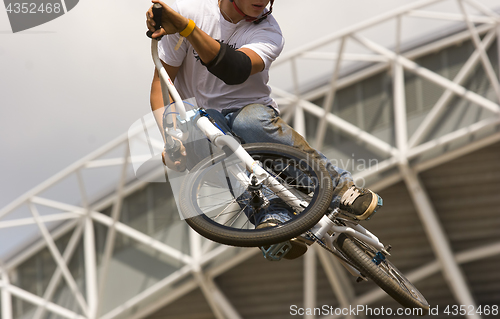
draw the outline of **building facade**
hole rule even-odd
[[[339,31],[280,58],[273,67],[274,77],[288,79],[273,85],[273,92],[281,108],[281,116],[336,165],[352,172],[358,184],[376,190],[384,199],[384,208],[363,225],[393,247],[391,260],[416,286],[439,313],[434,318],[449,318],[452,305],[467,305],[466,314],[456,313],[455,318],[483,318],[500,306],[500,276],[497,270],[500,259],[500,90],[499,78],[500,15],[476,0],[458,1],[456,12],[433,11],[435,1],[420,1],[348,29]],[[129,132],[69,168],[0,211],[0,231],[32,226],[30,236],[0,266],[0,318],[80,318],[84,319],[143,318],[246,318],[375,318],[382,307],[396,310],[399,306],[371,282],[357,283],[333,257],[319,247],[311,247],[304,257],[292,261],[268,262],[257,249],[228,247],[211,242],[194,233],[179,216],[169,182],[145,182],[162,178],[153,174],[145,179],[135,178],[129,140],[138,139],[140,134]],[[413,19],[437,22],[432,32],[413,38],[404,34],[405,24]],[[359,306],[373,309],[355,314],[339,315],[335,310]],[[299,315],[300,309],[321,309],[314,314]],[[157,154],[163,145],[157,141],[152,144]],[[387,33],[392,40],[372,34]],[[413,317],[406,312],[398,317]]]

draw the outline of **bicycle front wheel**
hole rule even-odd
[[[340,234],[336,242],[338,248],[352,263],[356,265],[361,273],[372,280],[389,295],[403,306],[411,308],[421,308],[425,310],[429,309],[429,305],[425,298],[411,282],[388,260],[384,258],[381,259],[377,257],[377,250],[370,245],[357,239],[345,234]]]
[[[193,229],[205,237],[222,244],[244,247],[257,247],[280,243],[300,235],[315,225],[327,211],[333,196],[332,180],[324,165],[316,158],[296,148],[284,145],[260,143],[242,145],[251,156],[256,161],[283,186],[302,202],[300,210],[293,206],[269,188],[264,186],[257,191],[241,181],[242,177],[249,179],[251,175],[237,158],[221,152],[205,159],[193,168],[181,187],[180,206],[183,216],[192,216],[185,220]],[[273,210],[289,212],[290,219],[276,226],[260,229],[256,228],[264,211],[272,214]]]

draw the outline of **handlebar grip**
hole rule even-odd
[[[155,23],[155,30],[159,30],[161,27],[161,21],[163,9],[162,5],[159,3],[155,3],[153,6],[152,10],[153,14],[153,19]],[[152,37],[153,32],[148,30],[146,34],[149,38],[153,38]],[[158,38],[155,38],[158,40],[162,37]]]

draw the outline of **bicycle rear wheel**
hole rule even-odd
[[[362,274],[371,279],[389,295],[403,306],[411,308],[421,308],[425,310],[429,309],[429,305],[425,298],[411,282],[387,259],[381,260],[377,260],[381,264],[377,264],[373,258],[377,259],[377,250],[370,245],[357,239],[345,234],[340,234],[336,242],[337,247],[352,263],[356,265]]]
[[[315,225],[327,211],[333,196],[332,180],[324,165],[314,157],[296,148],[284,145],[260,143],[258,144],[243,144],[244,149],[267,171],[304,203],[300,212],[292,207],[269,188],[263,187],[256,199],[256,192],[250,191],[248,185],[241,184],[235,176],[242,173],[246,177],[251,176],[238,159],[221,152],[205,159],[193,169],[181,187],[180,206],[183,216],[193,216],[185,220],[192,228],[203,236],[217,242],[228,245],[246,247],[256,247],[279,243],[300,235]],[[259,222],[258,216],[262,209],[284,209],[291,214],[291,219],[274,227],[255,229]],[[260,200],[262,205],[257,205]],[[268,207],[264,208],[267,202]]]

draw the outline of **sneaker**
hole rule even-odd
[[[290,260],[295,259],[305,254],[308,248],[308,242],[306,238],[300,236],[295,238],[290,239],[289,241],[292,247],[283,257],[284,259],[288,259]],[[261,229],[269,227],[273,227],[278,225],[281,223],[278,221],[273,219],[269,219],[260,223],[255,229]],[[269,247],[265,247],[266,249]]]
[[[381,197],[372,191],[368,189],[364,188],[359,188],[355,186],[351,186],[342,196],[339,208],[355,216],[359,220],[367,220],[383,205],[383,201]]]

